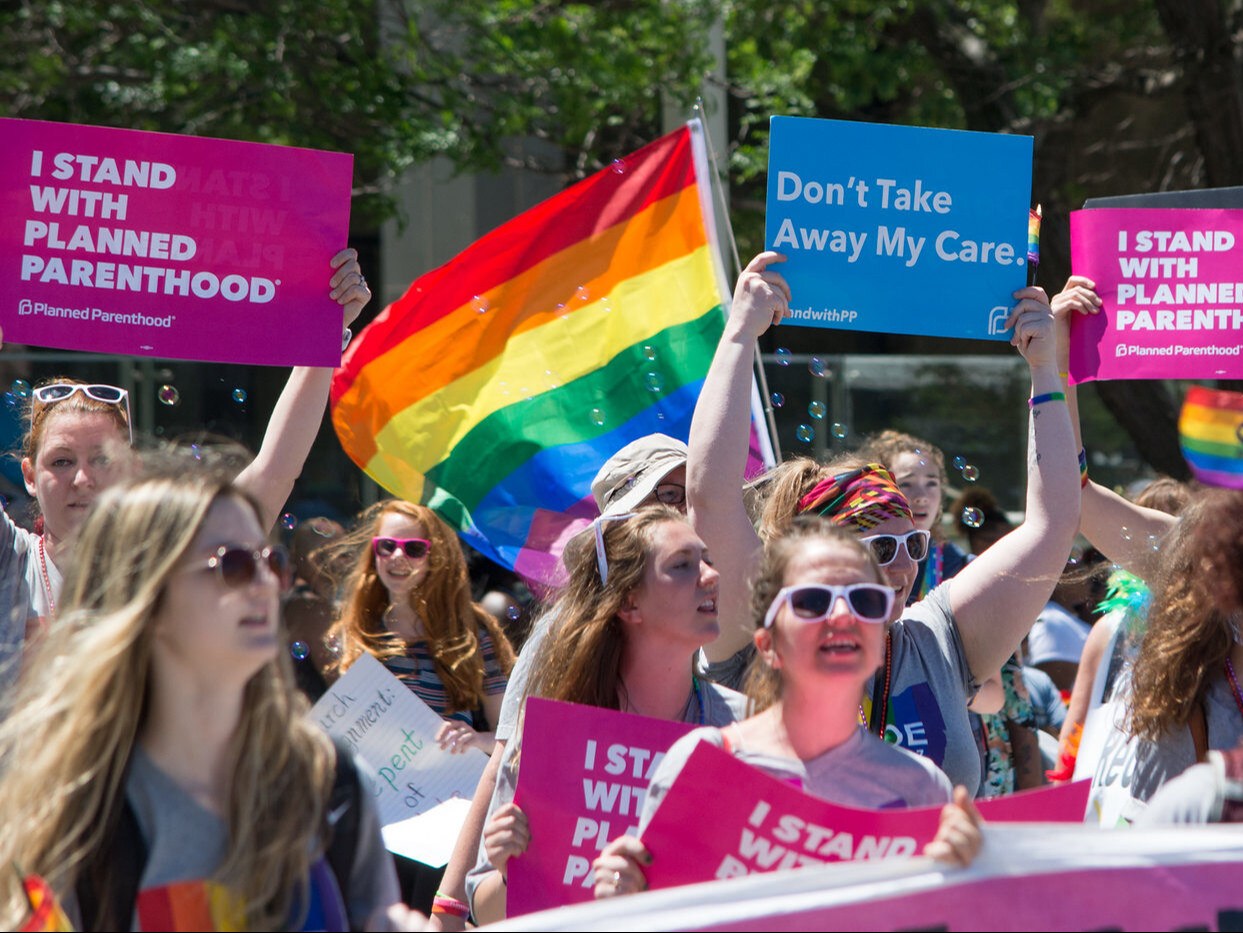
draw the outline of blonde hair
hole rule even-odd
[[[449,705],[447,712],[472,711],[480,707],[486,695],[484,685],[485,670],[478,633],[482,629],[490,635],[500,667],[508,674],[516,660],[510,643],[494,617],[473,601],[465,557],[455,534],[429,507],[402,500],[385,500],[364,511],[355,530],[327,546],[321,553],[357,553],[357,560],[347,582],[345,608],[329,637],[338,636],[342,647],[336,673],[343,673],[364,650],[381,659],[405,655],[407,648],[403,638],[387,630],[382,617],[389,604],[389,593],[377,574],[372,541],[385,514],[399,514],[423,525],[429,541],[428,569],[424,582],[409,593],[410,605],[420,617],[436,672],[445,688]]]
[[[818,515],[802,515],[794,519],[783,535],[767,542],[752,588],[751,612],[757,629],[762,628],[767,613],[778,593],[785,585],[786,572],[791,561],[803,552],[810,542],[819,541],[858,555],[862,558],[872,574],[872,582],[884,583],[882,572],[871,549],[862,543],[857,535]],[[770,707],[781,695],[781,677],[757,654],[746,673],[744,691],[754,702],[754,713]]]
[[[214,503],[231,498],[258,506],[223,478],[183,469],[180,475],[137,479],[102,492],[81,530],[65,580],[59,617],[33,652],[17,690],[15,710],[0,726],[0,809],[6,830],[0,836],[0,864],[45,876],[62,897],[82,879],[108,885],[110,843],[123,806],[127,771],[147,711],[154,626],[169,578],[177,572]],[[241,719],[229,746],[228,848],[213,878],[242,897],[248,928],[267,929],[285,926],[320,845],[335,756],[330,742],[305,716],[306,704],[293,689],[289,662],[281,655],[263,666],[245,685]],[[29,910],[16,873],[6,870],[0,890],[0,927],[15,929]],[[127,925],[128,915],[111,921]]]
[[[758,530],[759,536],[766,542],[779,538],[789,530],[796,516],[800,514],[799,503],[818,483],[830,476],[863,467],[868,461],[854,454],[843,454],[826,464],[804,457],[795,457],[785,461],[770,471],[771,480],[767,484]]]

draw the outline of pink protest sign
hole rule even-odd
[[[351,155],[252,143],[36,121],[2,119],[3,210],[0,214],[0,320],[6,342],[123,354],[252,364],[336,366],[340,361],[341,309],[329,296],[330,260],[347,242],[352,171]]]
[[[1070,216],[1072,271],[1094,280],[1104,307],[1099,315],[1072,317],[1069,380],[1076,383],[1098,379],[1243,378],[1243,211],[1230,210],[1110,208],[1074,211]]]
[[[606,843],[625,833],[635,834],[649,780],[669,746],[691,729],[691,725],[529,697],[525,709],[519,776],[515,799],[529,820],[531,840],[526,853],[510,862],[506,905],[509,916],[592,899],[591,863]]]
[[[920,853],[937,832],[941,807],[877,810],[840,806],[812,796],[749,765],[710,743],[701,743],[694,749],[642,836],[654,860],[645,872],[652,889],[842,861],[909,857]],[[984,819],[993,821],[1082,822],[1088,782],[1018,794],[1011,800],[983,801],[978,804]],[[704,810],[704,788],[712,788],[711,812]]]

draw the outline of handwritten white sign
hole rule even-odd
[[[371,655],[364,652],[309,712],[314,721],[330,735],[345,742],[374,773],[372,777],[373,792],[382,825],[389,826],[419,815],[455,797],[470,800],[489,758],[474,748],[459,755],[440,750],[434,736],[445,721]]]

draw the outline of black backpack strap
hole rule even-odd
[[[84,931],[131,930],[133,915],[148,854],[148,849],[136,816],[127,799],[123,797],[119,814],[113,832],[105,835],[105,841],[80,873],[75,889],[82,920],[82,927]]]
[[[348,908],[350,900],[350,881],[355,861],[360,829],[361,784],[350,747],[340,739],[333,739],[336,752],[335,774],[326,812],[327,832],[326,858],[337,881],[344,905]]]

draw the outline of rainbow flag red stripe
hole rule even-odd
[[[1197,480],[1208,485],[1243,490],[1243,394],[1195,386],[1189,389],[1181,411],[1179,423],[1180,444],[1183,455]]]
[[[444,266],[422,276],[353,341],[333,382],[332,416],[340,441],[351,458],[391,494],[430,505],[483,553],[535,580],[552,581],[561,544],[595,515],[589,482],[602,462],[632,439],[657,431],[685,439],[698,394],[723,326],[724,281],[715,247],[701,130],[693,123],[628,156],[494,230]]]

